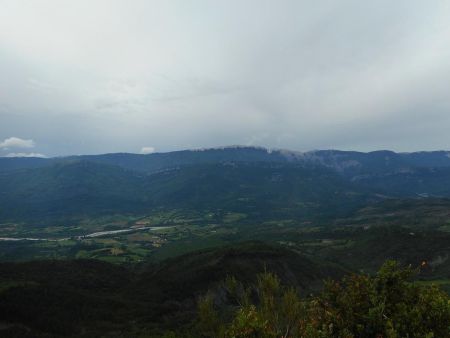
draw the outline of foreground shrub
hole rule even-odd
[[[259,275],[256,284],[246,288],[234,278],[229,278],[225,281],[223,289],[231,306],[216,306],[214,300],[214,295],[210,293],[200,300],[196,332],[196,336],[232,338],[278,338],[282,337],[337,338],[398,338],[402,337],[417,338],[440,338],[450,337],[450,301],[448,296],[435,286],[420,285],[410,281],[415,272],[410,268],[401,268],[395,261],[387,261],[375,276],[359,275],[352,275],[339,282],[329,280],[321,294],[310,299],[302,299],[295,289],[283,287],[277,277],[269,272]]]

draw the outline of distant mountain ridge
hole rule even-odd
[[[179,166],[205,163],[220,163],[229,161],[236,162],[274,162],[322,165],[349,176],[368,173],[381,173],[396,170],[406,170],[411,168],[450,167],[450,153],[446,151],[400,153],[384,150],[369,152],[330,150],[321,150],[302,152],[278,149],[270,149],[259,147],[232,146],[228,147],[204,149],[175,151],[171,152],[147,154],[116,153],[96,155],[86,155],[62,157],[44,159],[40,158],[0,158],[0,171],[41,167],[76,159],[119,166],[128,169],[150,173]]]

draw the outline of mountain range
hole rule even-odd
[[[384,173],[388,171],[399,171],[411,168],[425,168],[450,167],[450,151],[438,151],[403,153],[398,153],[386,150],[375,151],[366,153],[354,151],[322,150],[303,152],[284,150],[274,150],[258,147],[231,146],[229,147],[178,151],[163,153],[154,153],[145,155],[128,153],[116,153],[97,155],[86,155],[49,158],[0,157],[0,171],[4,171],[18,169],[42,167],[72,160],[82,160],[119,166],[128,169],[142,172],[151,173],[179,166],[210,163],[221,163],[229,161],[236,162],[267,162],[313,164],[327,167],[349,176],[368,173]]]
[[[45,159],[39,158],[0,158],[0,217],[4,220],[56,219],[86,215],[98,215],[116,213],[145,214],[158,208],[244,212],[256,218],[267,218],[294,217],[298,218],[338,216],[368,203],[389,198],[403,198],[450,197],[450,158],[448,152],[441,151],[433,152],[399,153],[388,151],[379,151],[367,153],[329,150],[303,153],[290,151],[248,147],[227,147],[219,149],[191,150],[144,155],[120,153],[114,154],[75,156]]]
[[[258,280],[260,272],[271,271],[280,277],[281,283],[293,287],[306,297],[319,291],[325,279],[338,279],[351,272],[374,273],[385,260],[394,259],[407,266],[420,267],[418,282],[425,285],[436,282],[450,293],[450,159],[447,152],[396,153],[388,151],[366,153],[329,150],[304,153],[248,147],[222,148],[143,155],[131,154],[112,154],[50,158],[0,158],[0,227],[2,231],[0,273],[0,335],[9,337],[98,336],[141,336],[160,337],[168,330],[180,331],[191,328],[195,321],[197,299],[212,291],[216,305],[236,306],[224,298],[224,280],[235,275],[245,286]],[[103,232],[106,236],[90,237],[85,234]]]

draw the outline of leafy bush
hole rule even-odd
[[[302,299],[295,289],[282,286],[277,276],[268,272],[259,275],[256,284],[246,288],[234,278],[228,278],[222,287],[231,306],[217,306],[215,299],[218,295],[208,294],[199,301],[196,335],[204,337],[239,338],[277,338],[281,337],[334,338],[362,338],[371,337],[376,338],[419,337],[433,338],[450,337],[450,298],[435,286],[423,286],[410,281],[415,271],[410,268],[402,268],[394,261],[387,261],[375,276],[353,275],[345,278],[340,282],[328,281],[322,293],[310,299]]]

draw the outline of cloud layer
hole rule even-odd
[[[197,1],[159,1],[81,0],[63,4],[56,0],[43,0],[38,3],[4,0],[0,17],[0,140],[16,134],[35,140],[39,145],[39,152],[55,155],[128,151],[139,152],[144,144],[150,144],[160,151],[237,144],[306,150],[322,148],[369,150],[388,148],[403,151],[450,148],[450,104],[450,3],[446,1],[425,1],[413,0],[362,2],[357,0],[289,1],[232,0],[223,2]]]

